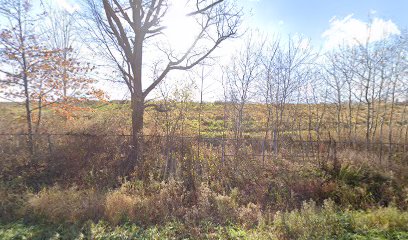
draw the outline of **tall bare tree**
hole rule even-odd
[[[161,71],[147,87],[143,86],[142,74],[147,42],[160,37],[167,25],[163,20],[169,10],[169,0],[84,0],[94,24],[88,23],[90,34],[96,38],[97,44],[103,47],[107,56],[119,71],[123,81],[127,85],[131,98],[132,120],[132,138],[133,150],[131,156],[131,160],[134,166],[142,160],[142,148],[143,120],[146,98],[169,73],[174,70],[189,70],[209,56],[221,43],[227,39],[236,37],[240,23],[241,13],[231,4],[224,0],[206,0],[186,1],[186,7],[191,7],[191,11],[187,15],[197,26],[198,30],[194,40],[186,48],[183,53],[177,54],[168,47],[162,43],[157,47],[164,52],[167,59]]]
[[[343,97],[345,85],[347,84],[347,80],[342,73],[342,66],[341,64],[343,59],[340,59],[336,52],[332,54],[328,54],[328,59],[327,63],[325,67],[325,71],[327,75],[325,79],[326,80],[325,84],[328,86],[329,95],[333,96],[332,102],[334,102],[336,109],[336,133],[339,141],[341,137],[343,118],[342,114],[343,112],[343,107],[344,101]]]
[[[269,95],[269,108],[273,108],[273,124],[269,124],[272,129],[274,144],[274,150],[278,149],[277,145],[280,133],[278,132],[283,131],[284,119],[284,114],[288,105],[287,104],[291,102],[295,102],[301,87],[307,83],[310,73],[310,67],[315,55],[311,48],[309,41],[301,37],[289,37],[287,44],[275,43],[279,47],[272,48],[273,50],[268,52],[265,58],[265,79],[260,83],[264,90],[266,90],[265,94]]]
[[[76,57],[77,54],[73,51],[75,41],[74,24],[74,15],[63,9],[58,9],[51,5],[47,7],[47,17],[43,22],[43,36],[46,43],[50,49],[58,49],[61,60],[65,62],[77,60]],[[69,71],[68,64],[61,64],[57,70],[60,73],[62,85],[62,97],[66,99],[70,94],[70,85],[72,85],[68,80]]]
[[[256,36],[252,32],[246,40],[244,45],[240,51],[240,53],[232,57],[231,62],[224,70],[226,74],[229,101],[232,102],[234,122],[234,138],[239,139],[243,137],[243,126],[245,114],[244,110],[249,101],[254,100],[256,82],[261,75],[261,60],[263,44],[256,41]]]

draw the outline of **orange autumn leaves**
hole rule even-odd
[[[82,103],[91,100],[102,100],[106,99],[106,94],[101,90],[94,87],[96,80],[89,76],[95,67],[87,63],[81,63],[75,57],[75,52],[72,48],[58,49],[50,49],[38,43],[36,36],[32,35],[27,35],[22,38],[12,30],[2,30],[0,33],[0,42],[1,48],[0,52],[2,61],[1,72],[3,76],[0,82],[0,92],[5,98],[18,101],[24,99],[27,93],[32,103],[32,111],[40,111],[44,107],[50,108],[68,119],[73,118],[75,111],[90,110]],[[41,113],[32,114],[34,118],[39,118],[34,115],[40,115]],[[26,83],[28,92],[23,87]]]

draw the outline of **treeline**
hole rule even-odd
[[[223,68],[224,101],[230,103],[225,106],[228,118],[234,122],[233,131],[234,137],[241,138],[248,129],[245,125],[251,118],[249,109],[254,101],[266,104],[266,114],[263,127],[265,139],[277,140],[286,137],[314,140],[333,138],[341,141],[364,142],[368,145],[372,142],[407,143],[408,137],[407,101],[408,97],[407,63],[407,44],[408,36],[405,32],[400,35],[392,35],[374,42],[369,35],[365,42],[355,42],[355,44],[345,44],[324,53],[319,53],[312,49],[309,40],[301,37],[289,37],[288,41],[282,38],[266,39],[254,33],[249,36],[238,54],[234,55],[230,63]]]

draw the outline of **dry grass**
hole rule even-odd
[[[232,196],[217,194],[204,185],[200,186],[197,202],[194,204],[184,202],[184,195],[182,185],[177,182],[171,182],[166,184],[162,183],[158,184],[156,189],[145,195],[135,191],[129,191],[129,188],[124,187],[105,193],[97,192],[91,189],[85,190],[80,190],[75,188],[71,188],[63,190],[57,187],[42,190],[37,194],[31,196],[28,201],[25,210],[25,215],[51,223],[80,223],[90,220],[96,221],[101,220],[105,220],[114,225],[130,222],[145,226],[157,224],[162,224],[173,221],[182,221],[193,225],[198,224],[203,221],[209,221],[222,224],[233,223],[242,223],[243,226],[250,227],[256,226],[260,221],[261,217],[261,211],[259,206],[253,203],[243,206],[239,206]]]
[[[61,189],[57,187],[43,190],[29,199],[27,205],[27,213],[53,223],[78,223],[90,220],[98,220],[102,218],[104,211],[104,197],[102,194],[90,189],[86,190],[80,190],[74,187],[67,189]]]
[[[105,216],[109,222],[115,225],[122,223],[129,220],[132,221],[136,221],[136,207],[142,205],[141,199],[136,196],[131,196],[126,194],[119,191],[114,191],[107,194],[106,198],[105,207]]]

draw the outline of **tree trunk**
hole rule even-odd
[[[132,147],[131,151],[128,171],[132,171],[137,165],[138,169],[138,176],[143,180],[143,152],[143,148],[144,138],[143,133],[144,121],[144,99],[142,87],[142,74],[143,52],[142,54],[143,46],[143,38],[139,33],[135,39],[135,51],[133,55],[133,61],[136,63],[132,65],[133,79],[133,90],[131,96],[132,120]]]
[[[38,100],[38,113],[36,125],[35,132],[35,134],[37,134],[39,130],[41,122],[42,114],[42,97],[40,93],[40,96]]]
[[[371,124],[370,125],[371,119],[371,103],[369,99],[368,98],[368,86],[366,89],[365,97],[367,110],[366,115],[366,135],[365,133],[366,149],[368,150],[370,142]]]
[[[25,97],[26,118],[27,123],[28,137],[28,144],[29,152],[32,156],[34,152],[33,139],[32,121],[31,114],[30,99],[28,91],[28,84],[26,78],[24,78]]]
[[[26,48],[25,37],[22,35],[26,32],[23,32],[23,24],[21,20],[21,15],[20,17],[21,12],[19,12],[18,19],[18,26],[19,30],[18,34],[20,47],[22,51],[21,53],[22,65],[22,72],[24,91],[25,102],[26,116],[27,125],[28,137],[28,146],[30,155],[34,154],[33,134],[32,123],[32,118],[31,114],[32,114],[30,102],[30,98],[28,72],[28,67],[26,51]]]
[[[333,175],[336,177],[338,177],[339,174],[341,169],[341,165],[338,159],[337,154],[337,147],[336,142],[334,139],[330,138],[329,145],[329,154],[328,158],[333,162]]]
[[[392,128],[393,130],[393,122],[394,114],[395,102],[396,84],[397,84],[395,80],[393,83],[391,97],[392,95],[391,104],[391,109],[389,119],[389,133],[388,137],[389,147],[389,157],[388,155],[389,160],[391,159],[392,155],[392,146],[393,138],[392,138],[393,133]]]
[[[63,100],[64,102],[67,101],[67,66],[65,65],[63,67],[63,74],[62,78],[63,88]],[[63,60],[65,64],[68,60],[67,53],[67,51],[69,50],[65,49],[63,51]]]
[[[352,107],[353,109],[352,100],[352,90],[350,82],[348,80],[348,89],[349,93],[348,98],[348,141],[351,142],[352,140],[351,135],[352,137],[352,121],[353,115],[352,117],[353,112]],[[353,138],[353,142],[355,143],[355,138]],[[357,116],[356,117],[357,119]]]
[[[130,173],[136,166],[143,167],[143,144],[144,140],[143,135],[143,130],[144,122],[143,124],[144,114],[144,100],[133,95],[132,96],[132,101],[131,105],[132,111],[132,145],[127,173]],[[141,170],[138,174],[142,174]]]

